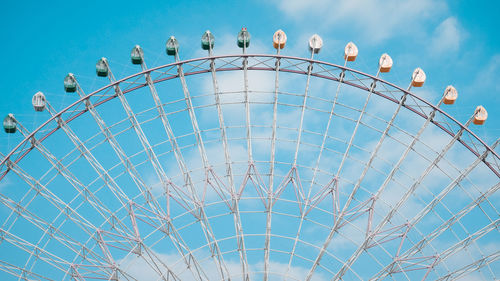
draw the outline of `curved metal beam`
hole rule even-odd
[[[6,161],[25,144],[27,144],[32,137],[52,122],[56,122],[61,115],[76,107],[81,103],[93,96],[101,92],[114,87],[125,81],[147,74],[164,69],[180,65],[207,60],[213,60],[231,58],[248,58],[253,57],[295,60],[337,68],[343,71],[347,71],[358,74],[384,84],[397,90],[421,102],[426,106],[439,113],[469,134],[491,153],[495,158],[500,159],[500,156],[487,144],[469,129],[461,123],[438,107],[411,92],[375,76],[347,67],[331,63],[316,60],[290,56],[263,54],[237,54],[198,58],[175,62],[145,70],[115,81],[81,98],[68,106],[50,118],[27,136],[1,160],[0,167],[5,166]],[[341,81],[337,78],[313,73],[312,76],[331,80],[344,83],[348,85],[356,87],[369,92],[370,88],[347,81]],[[425,119],[429,116],[404,103],[403,106]],[[472,152],[476,157],[481,155],[475,149],[461,139],[457,140]],[[431,120],[436,126],[451,136],[455,133],[449,130],[435,120]],[[500,171],[485,160],[483,161],[491,171],[500,178]],[[307,75],[307,71],[303,71],[281,68],[279,71]],[[377,91],[372,92],[379,96],[387,99],[395,103],[400,101]],[[193,75],[210,72],[210,68],[202,70],[184,73],[184,76]],[[255,70],[276,71],[276,69],[271,67],[248,67],[248,70]],[[177,74],[152,81],[157,83],[177,78],[180,76]],[[64,121],[68,123],[77,117],[85,113],[88,109],[84,109]],[[228,71],[243,70],[243,67],[233,67],[220,68],[216,71]],[[18,163],[33,148],[29,147],[13,162]],[[122,91],[125,94],[148,85],[144,83],[138,86]],[[59,128],[54,128],[38,140],[42,141],[55,132]],[[118,96],[116,94],[93,105],[97,106]],[[0,174],[1,181],[9,171],[8,169]]]

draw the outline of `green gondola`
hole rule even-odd
[[[107,77],[109,72],[109,71],[106,58],[102,58],[97,62],[96,67],[96,72],[99,77]]]
[[[68,73],[64,80],[64,86],[65,92],[75,92],[77,87],[76,79],[72,73]]]
[[[251,37],[249,32],[248,32],[246,28],[242,28],[237,37],[237,43],[238,47],[243,48],[243,47],[248,48],[249,46]]]
[[[177,54],[179,46],[179,44],[177,40],[174,36],[171,36],[168,40],[166,44],[166,51],[167,55],[171,55],[174,56]]]
[[[132,49],[131,54],[131,58],[132,64],[142,64],[143,60],[143,52],[142,48],[138,45],[137,45]]]
[[[207,30],[202,36],[201,41],[201,46],[203,50],[206,50],[213,49],[215,40],[214,36],[211,32]]]
[[[3,123],[4,131],[7,133],[15,133],[17,129],[17,125],[14,117],[13,114],[9,114],[4,118]]]

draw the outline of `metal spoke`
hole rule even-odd
[[[270,166],[269,183],[267,193],[267,202],[265,206],[266,210],[266,228],[265,235],[264,258],[264,280],[268,279],[270,253],[270,249],[272,213],[272,209],[274,182],[274,176],[276,141],[277,119],[277,113],[279,82],[280,60],[278,57],[275,62],[276,71],[275,72],[275,84],[273,106],[273,119],[272,128],[271,145]],[[280,48],[277,48],[277,53],[279,56]]]
[[[220,270],[220,275],[223,280],[230,279],[230,274],[227,266],[224,260],[218,243],[207,217],[204,207],[204,203],[197,198],[197,193],[193,185],[191,185],[191,191],[195,200],[196,204],[199,208],[200,216],[203,222],[200,222],[207,238],[207,242],[213,247],[212,253],[217,255],[215,260]],[[186,102],[186,106],[188,110],[193,129],[197,142],[207,179],[208,180],[209,173],[211,169],[206,153],[205,148],[196,117],[194,112],[190,94],[185,79],[182,64],[178,64],[178,72]],[[180,61],[177,52],[175,58],[177,62]]]
[[[224,120],[220,99],[220,92],[216,75],[215,60],[211,60],[210,65],[211,74],[214,91],[215,102],[217,109],[222,143],[223,147],[226,166],[226,173],[229,183],[231,198],[231,209],[233,212],[233,217],[237,240],[237,245],[240,258],[240,262],[242,267],[242,275],[245,281],[250,281],[249,272],[249,267],[246,252],[246,248],[244,238],[244,234],[241,221],[241,216],[237,199],[237,194],[234,182],[234,178],[226,131],[226,126]],[[212,57],[212,49],[210,46],[209,51],[209,56]]]
[[[439,278],[439,279],[436,280],[457,280],[466,275],[472,272],[478,271],[485,266],[487,266],[500,259],[500,251],[498,251],[494,253],[477,260],[473,263],[467,265],[457,270]]]
[[[117,93],[131,123],[147,154],[149,159],[153,166],[155,171],[166,190],[167,196],[167,203],[170,195],[169,187],[176,188],[166,174],[161,165],[156,154],[152,148],[137,119],[126,99],[124,96],[122,91],[117,84],[115,87]],[[205,278],[206,274],[204,274],[199,263],[191,253],[191,251],[188,252],[189,257],[182,256],[188,268],[191,268],[189,260],[193,260],[194,269],[196,272],[193,271],[193,277],[202,280]],[[175,242],[179,244],[178,249],[184,248],[185,249],[189,248],[181,241],[177,235],[175,235]],[[159,102],[158,96],[154,87],[150,86],[150,89],[155,100],[155,102]],[[169,209],[171,205],[167,204],[167,220],[169,225],[171,225],[173,230],[175,230],[171,224],[169,215],[170,213]],[[112,83],[116,81],[111,71],[109,71],[109,76]],[[187,181],[186,184],[192,183],[190,177],[186,172],[185,176]],[[175,137],[174,137],[172,133],[169,137],[173,145]],[[192,191],[191,196],[195,197],[197,195]],[[179,151],[178,159],[182,159],[181,157],[180,150]],[[178,160],[178,162],[184,165],[183,160]],[[167,129],[170,127],[166,127],[167,131],[171,132],[172,131]],[[157,103],[157,108],[160,109],[160,107]],[[164,126],[169,124],[164,122]],[[149,85],[152,85],[150,79]],[[166,118],[161,121],[167,121]]]
[[[349,207],[351,202],[359,187],[362,180],[366,174],[371,164],[375,158],[385,138],[401,108],[403,104],[406,99],[407,94],[403,92],[403,95],[400,100],[396,109],[388,123],[377,144],[371,154],[370,158],[366,164],[360,178],[351,192],[339,215],[335,221],[334,225],[331,230],[327,238],[324,243],[322,248],[308,274],[307,280],[310,280],[326,249],[330,243],[340,224],[344,215]]]

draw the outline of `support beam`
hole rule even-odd
[[[369,169],[373,160],[374,160],[378,151],[402,106],[406,98],[406,94],[404,93],[397,107],[380,139],[379,140],[375,149],[372,153],[369,160],[365,166],[360,178],[354,187],[339,215],[335,218],[333,227],[324,243],[322,248],[311,268],[308,273],[306,280],[311,280],[312,276],[324,253],[333,238],[334,235],[342,225],[341,223],[356,193],[360,186],[361,182]],[[338,180],[344,164],[345,160],[347,157],[358,129],[371,96],[375,89],[377,80],[381,70],[378,70],[375,78],[370,86],[370,89],[361,112],[357,119],[355,127],[351,136],[347,147],[337,171],[335,178]],[[341,85],[343,84],[345,76],[345,70],[342,70],[334,102],[331,109],[326,129],[324,133],[319,155],[318,155],[311,185],[311,189],[312,189],[320,162],[322,153],[326,144],[327,137]],[[344,63],[344,68],[347,62],[347,57]],[[338,202],[339,198],[338,197],[334,199]]]
[[[425,208],[421,211],[408,223],[410,229],[416,225],[442,201],[444,197],[450,193],[461,181],[467,177],[469,173],[473,171],[477,165],[485,159],[489,153],[489,150],[487,150],[463,171],[460,174],[456,179],[447,186],[425,206]],[[413,256],[430,243],[431,241],[442,233],[452,225],[450,220],[439,227],[435,229],[424,237],[405,253],[403,255]],[[468,205],[473,207],[478,206],[489,197],[487,194],[482,194],[481,196]],[[375,278],[383,278],[386,274],[387,270],[392,267],[395,262],[394,259],[392,262],[379,272],[376,276],[381,276],[379,277],[372,277]],[[453,222],[456,222],[467,213],[462,210],[462,211],[456,214],[452,219]],[[500,183],[489,189],[489,193],[496,190],[500,187]],[[495,149],[500,142],[498,139],[491,147]],[[465,208],[464,210],[469,210],[469,208]]]
[[[167,205],[169,202],[170,187],[177,191],[177,194],[186,194],[174,185],[165,172],[158,158],[141,127],[141,126],[118,84],[115,84],[115,91],[118,96],[135,132],[139,139],[157,175],[166,191],[167,197]],[[188,267],[191,269],[189,260],[192,260],[194,265],[194,270],[192,270],[193,277],[199,280],[203,280],[207,279],[206,275],[203,271],[197,260],[189,250],[189,256],[187,257],[183,256],[183,259]],[[189,198],[178,197],[191,209],[197,210],[196,195],[192,190]],[[155,99],[155,103],[160,101],[156,92],[153,86],[151,79],[146,78],[150,87],[153,97],[159,99]],[[117,82],[108,64],[107,66],[109,71],[108,75],[111,83]],[[173,139],[176,140],[172,133],[169,138],[175,150]],[[188,174],[186,172],[186,184],[192,183]],[[172,240],[178,244],[182,241],[176,236]],[[185,243],[180,243],[179,248],[188,248]],[[166,218],[173,230],[174,229],[169,217]],[[175,156],[179,159],[178,163],[185,163],[180,160],[181,154]],[[163,109],[160,102],[157,106],[158,110]],[[169,216],[169,204],[167,206],[167,213]],[[166,117],[161,121],[167,121]],[[180,153],[180,151],[177,146],[177,152]],[[164,125],[168,125],[168,123],[164,123]],[[170,127],[166,127],[168,130]]]
[[[102,255],[101,256],[82,244],[73,241],[57,229],[53,227],[49,224],[45,223],[38,227],[46,226],[51,232],[48,231],[44,232],[64,245],[70,245],[75,244],[80,246],[80,248],[71,247],[72,250],[76,252],[75,259],[81,257],[85,260],[90,261],[88,255],[93,256],[95,261],[102,260],[99,264],[93,263],[92,266],[102,267],[103,266],[112,266],[113,264],[108,262],[113,259],[107,250],[108,255],[105,261]],[[102,231],[86,220],[74,211],[67,205],[61,207],[55,205],[58,210],[60,210],[60,214],[64,214],[77,226],[78,226],[90,236],[92,236],[97,232]],[[61,200],[55,197],[56,201],[51,199],[56,196],[51,194],[47,188],[25,173],[18,167],[14,163],[11,169],[22,178],[29,185],[45,198],[54,203],[55,203]],[[38,225],[44,221],[36,217],[36,222],[32,217],[33,215],[29,216],[29,212],[25,209],[15,208],[17,212],[22,212],[22,216]],[[157,262],[162,263],[168,274],[175,276],[172,270],[158,257],[154,256]],[[112,225],[113,229],[118,230],[120,229],[116,225]],[[125,234],[118,234],[120,237],[125,238]],[[149,248],[145,246],[145,250],[151,252]],[[61,233],[59,237],[54,234]],[[70,215],[75,214],[76,218]],[[38,184],[41,188],[36,188]]]
[[[146,185],[146,184],[142,177],[115,137],[112,133],[110,129],[97,111],[90,99],[85,99],[85,104],[87,109],[91,115],[115,153],[118,157],[122,165],[136,185],[144,199],[146,204],[150,207],[159,218],[167,215],[151,192],[151,187]],[[75,79],[77,87],[76,90],[81,99],[86,96],[83,90],[76,79]]]
[[[274,198],[273,199],[274,189],[274,175],[276,147],[277,116],[277,112],[279,84],[280,59],[278,57],[275,62],[276,69],[275,74],[275,84],[273,104],[273,114],[271,144],[270,167],[269,183],[267,193],[267,203],[265,204],[266,220],[265,244],[264,247],[264,280],[268,280],[269,276],[269,272],[270,262],[269,263],[270,255],[271,226],[272,220],[272,209]],[[280,52],[279,46],[277,49],[277,56]]]
[[[242,269],[243,281],[250,281],[249,272],[249,267],[246,252],[246,248],[239,207],[238,195],[235,187],[234,178],[226,130],[220,98],[220,92],[216,73],[215,60],[211,58],[210,63],[210,70],[211,74],[215,100],[218,115],[220,132],[223,147],[226,166],[226,175],[228,179],[231,198],[231,204],[230,204],[233,215],[234,226],[237,238],[237,242],[238,252]],[[209,42],[209,57],[213,57],[211,41]]]
[[[200,223],[204,231],[207,238],[207,242],[211,245],[213,258],[219,268],[219,272],[223,280],[230,279],[230,272],[224,260],[220,247],[214,234],[205,211],[204,202],[198,198],[195,186],[191,184],[190,188],[199,210],[201,219]],[[206,176],[206,182],[208,182],[209,173],[212,169],[207,157],[204,143],[201,134],[189,91],[185,78],[182,64],[178,64],[177,68],[185,99],[187,109],[189,113],[190,119],[196,139]],[[177,51],[175,57],[176,62],[180,61],[178,53]]]
[[[448,274],[437,279],[438,281],[445,280],[457,280],[464,276],[467,276],[467,274],[478,271],[485,266],[490,266],[488,265],[492,264],[500,259],[500,251],[497,251],[474,262]]]
[[[403,196],[397,203],[388,213],[382,220],[372,233],[369,234],[364,241],[342,267],[333,279],[340,279],[357,259],[362,253],[373,238],[375,234],[379,233],[388,222],[389,222],[399,209],[407,200],[413,193],[423,180],[439,162],[453,145],[455,141],[459,139],[463,132],[465,128],[461,128],[455,135],[452,139],[442,150],[437,156],[434,160],[425,170],[409,189],[405,193]],[[379,189],[375,195],[374,200],[378,198],[385,188],[392,177],[393,173],[390,173],[390,175]],[[466,127],[473,121],[474,115],[467,122],[464,127]]]

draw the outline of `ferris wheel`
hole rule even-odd
[[[34,110],[49,117],[37,129],[29,131],[13,113],[2,121],[5,133],[22,135],[21,142],[0,157],[0,280],[456,280],[493,280],[500,276],[499,214],[500,158],[496,150],[499,140],[488,145],[472,131],[487,120],[486,108],[478,106],[462,124],[444,111],[457,100],[458,92],[453,86],[446,86],[438,104],[432,104],[417,94],[427,78],[424,70],[418,68],[410,75],[407,87],[401,87],[382,79],[391,69],[394,60],[387,54],[382,54],[373,75],[348,67],[358,57],[358,47],[351,41],[345,46],[342,65],[315,59],[324,45],[321,37],[315,34],[309,40],[310,58],[282,55],[288,36],[280,29],[272,37],[275,54],[250,54],[250,33],[244,28],[237,34],[236,43],[243,53],[234,55],[213,55],[215,36],[208,30],[201,37],[201,47],[208,52],[207,57],[180,60],[180,42],[173,36],[166,42],[166,54],[175,58],[173,63],[149,68],[142,48],[138,45],[131,50],[131,63],[137,67],[137,73],[117,79],[112,72],[113,62],[103,58],[97,61],[96,74],[105,84],[96,90],[88,91],[75,74],[69,73],[61,86],[75,101],[61,110],[56,110],[41,91],[32,98]]]

